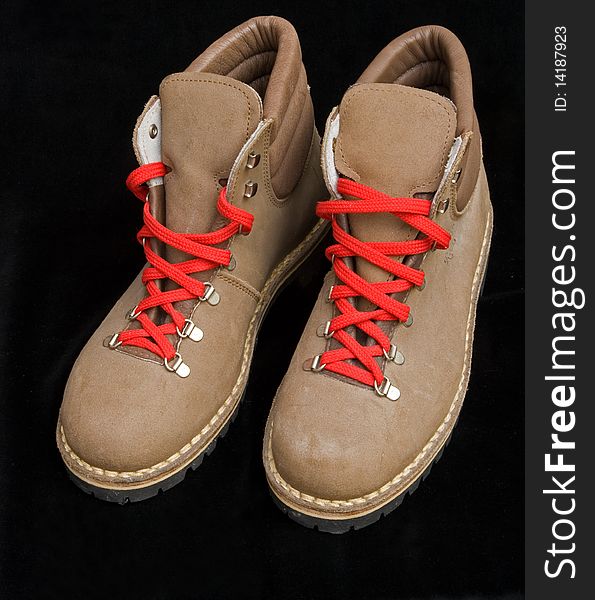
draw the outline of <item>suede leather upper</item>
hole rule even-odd
[[[425,272],[425,288],[398,294],[397,299],[410,305],[413,322],[410,327],[395,323],[383,327],[406,360],[401,364],[378,358],[386,377],[400,389],[400,398],[394,402],[376,393],[374,388],[324,370],[314,372],[311,359],[339,343],[320,336],[320,326],[337,315],[334,303],[328,301],[329,288],[339,282],[332,271],[328,274],[269,415],[262,454],[269,484],[275,495],[291,509],[317,518],[334,519],[357,517],[378,509],[402,493],[427,469],[450,435],[463,401],[469,375],[476,305],[486,264],[492,228],[492,212],[487,182],[481,163],[479,132],[475,129],[469,65],[462,46],[451,32],[430,26],[406,33],[383,50],[353,87],[346,92],[338,109],[339,131],[333,141],[334,114],[328,120],[323,151],[333,147],[333,162],[339,174],[394,196],[433,198],[432,218],[452,235],[449,249],[431,251],[410,261]],[[354,236],[365,241],[406,241],[418,233],[388,213],[337,216]],[[352,267],[369,281],[389,280],[389,274],[358,256]],[[330,174],[332,167],[324,166],[330,193],[336,194]],[[359,299],[358,310],[373,310]],[[438,204],[448,209],[436,211]]]
[[[395,84],[362,84],[353,85],[346,93],[339,107],[341,122],[336,144],[335,160],[337,170],[347,177],[395,197],[409,197],[419,194],[432,194],[437,190],[447,158],[455,137],[456,111],[451,101],[432,92]],[[409,240],[418,233],[401,220],[388,218],[383,213],[371,215],[349,215],[350,232],[360,240],[370,242],[392,239]],[[357,272],[371,282],[386,279],[386,272],[363,259],[356,259]]]
[[[255,216],[250,235],[235,234],[226,245],[234,257],[233,267],[201,272],[194,276],[211,282],[221,298],[217,306],[196,300],[177,303],[176,308],[205,332],[201,342],[169,336],[191,372],[185,380],[164,368],[162,359],[148,351],[126,346],[109,349],[105,340],[127,327],[138,327],[136,320],[128,321],[125,314],[147,295],[139,275],[109,313],[78,357],[66,387],[57,433],[58,446],[69,469],[80,478],[100,487],[142,486],[171,475],[191,461],[213,441],[236,408],[246,383],[256,336],[262,317],[277,288],[319,240],[325,229],[315,216],[314,204],[325,193],[319,163],[319,138],[313,125],[311,104],[295,30],[283,19],[259,17],[243,25],[206,51],[187,71],[166,77],[160,87],[162,160],[169,169],[162,182],[150,187],[148,198],[153,214],[174,232],[203,233],[217,229],[225,222],[215,208],[221,184],[227,182],[226,200]],[[266,32],[267,44],[279,44],[267,63],[271,78],[256,83],[237,67],[222,75],[223,66],[230,67],[213,48],[224,49],[224,55],[244,55],[250,31]],[[138,137],[146,128],[140,124],[156,109],[156,98],[150,101],[135,128],[135,150],[141,161],[143,143]],[[169,262],[178,262],[188,257],[163,245],[159,250]],[[155,322],[167,318],[158,307],[148,312]],[[285,95],[287,89],[294,90],[300,105]],[[279,143],[286,130],[293,132],[288,143]],[[248,183],[257,192],[245,195]],[[251,155],[259,157],[256,165],[248,160]],[[273,187],[273,172],[277,175],[278,187]],[[250,49],[258,57],[258,46]]]
[[[476,182],[481,160],[481,136],[473,105],[472,79],[470,66],[465,49],[459,39],[450,31],[443,27],[432,25],[417,28],[401,35],[386,46],[375,58],[358,79],[358,83],[376,83],[387,82],[425,89],[449,96],[457,108],[457,135],[473,132],[472,145],[463,162],[462,174],[457,183],[458,192],[457,201],[459,209],[463,209],[464,204],[470,197]]]
[[[286,20],[273,16],[253,18],[240,25],[211,45],[187,68],[188,72],[205,72],[223,75],[249,84],[263,96],[264,117],[273,120],[271,135],[270,155],[271,182],[277,197],[284,198],[291,192],[299,178],[299,173],[309,151],[308,137],[314,122],[313,109],[307,85],[306,72],[302,61],[300,44],[293,26]]]

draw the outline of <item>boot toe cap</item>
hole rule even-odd
[[[280,487],[288,491],[322,500],[345,501],[361,498],[375,493],[404,468],[412,458],[411,449],[391,427],[392,419],[390,415],[396,408],[384,399],[380,398],[370,389],[351,385],[328,376],[315,375],[306,379],[312,384],[302,382],[299,394],[293,393],[285,386],[281,388],[270,419],[265,447],[265,456],[268,460],[267,471]]]
[[[105,352],[94,352],[91,358],[84,350],[75,365],[68,381],[60,413],[58,433],[58,443],[67,464],[80,475],[93,477],[108,472],[112,475],[122,473],[148,477],[157,466],[166,467],[168,460],[173,461],[209,421],[213,414],[200,399],[207,393],[200,378],[191,386],[180,386],[181,379],[173,374],[164,372],[163,366],[105,348]]]

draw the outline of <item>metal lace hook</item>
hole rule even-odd
[[[202,340],[204,336],[203,330],[196,325],[191,319],[186,319],[184,327],[182,329],[176,328],[177,333],[181,339],[188,338],[193,341],[198,342]]]
[[[180,353],[176,352],[170,363],[166,358],[163,359],[163,363],[166,369],[171,372],[175,372],[179,377],[184,378],[188,377],[190,373],[190,368],[183,360]]]
[[[382,397],[385,397],[392,401],[397,401],[400,397],[401,394],[399,389],[396,386],[392,385],[388,377],[384,376],[384,377],[380,385],[374,380],[374,388],[377,394]]]

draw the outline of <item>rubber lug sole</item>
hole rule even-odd
[[[383,506],[372,512],[361,517],[340,520],[334,519],[324,519],[307,515],[287,506],[269,489],[273,500],[279,509],[291,519],[301,525],[310,529],[314,529],[324,533],[341,534],[354,530],[362,529],[377,522],[401,505],[407,495],[413,494],[418,488],[421,482],[429,476],[432,468],[441,458],[452,437],[452,431],[444,445],[425,470],[406,490]]]

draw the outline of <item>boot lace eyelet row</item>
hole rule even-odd
[[[253,217],[250,213],[230,204],[226,197],[227,188],[223,187],[218,195],[217,209],[221,216],[228,220],[228,224],[212,232],[199,234],[185,234],[172,231],[155,219],[151,212],[147,183],[166,174],[169,169],[161,162],[145,164],[131,172],[126,182],[128,189],[144,203],[143,212],[144,223],[137,235],[137,240],[143,247],[149,266],[143,271],[142,280],[148,294],[128,313],[128,318],[141,324],[138,329],[127,329],[113,335],[107,346],[113,349],[124,346],[133,346],[147,350],[162,359],[164,368],[186,378],[190,371],[169,336],[200,342],[204,333],[195,323],[176,308],[177,303],[191,300],[217,305],[221,298],[211,283],[194,279],[192,275],[222,267],[232,269],[235,263],[230,250],[217,247],[237,234],[248,235],[252,229]],[[153,250],[151,242],[154,239],[191,257],[181,262],[171,263]],[[159,307],[168,317],[165,323],[158,325],[148,316],[147,311]],[[173,282],[177,287],[167,287],[157,284],[164,281]]]
[[[414,287],[422,290],[426,284],[424,272],[404,264],[396,258],[421,254],[436,249],[447,249],[450,243],[450,234],[429,217],[432,205],[430,200],[399,197],[395,198],[367,186],[344,178],[339,178],[337,190],[344,198],[319,202],[316,209],[317,215],[331,222],[335,243],[326,249],[326,258],[330,260],[338,283],[330,287],[326,300],[334,303],[339,314],[319,328],[319,335],[328,339],[332,337],[339,347],[327,350],[313,359],[309,370],[316,372],[326,370],[370,386],[379,395],[396,401],[401,393],[384,374],[377,359],[381,357],[403,365],[405,358],[377,323],[396,320],[409,328],[414,322],[408,305],[393,298],[393,294],[407,292]],[[372,213],[390,213],[421,233],[415,240],[390,242],[363,242],[345,231],[334,216],[341,214],[368,214]],[[346,258],[363,259],[392,275],[391,280],[372,283],[367,281],[347,265]],[[375,342],[371,345],[362,345],[348,330],[358,329]],[[367,311],[357,310],[355,301],[361,297],[377,308]]]

